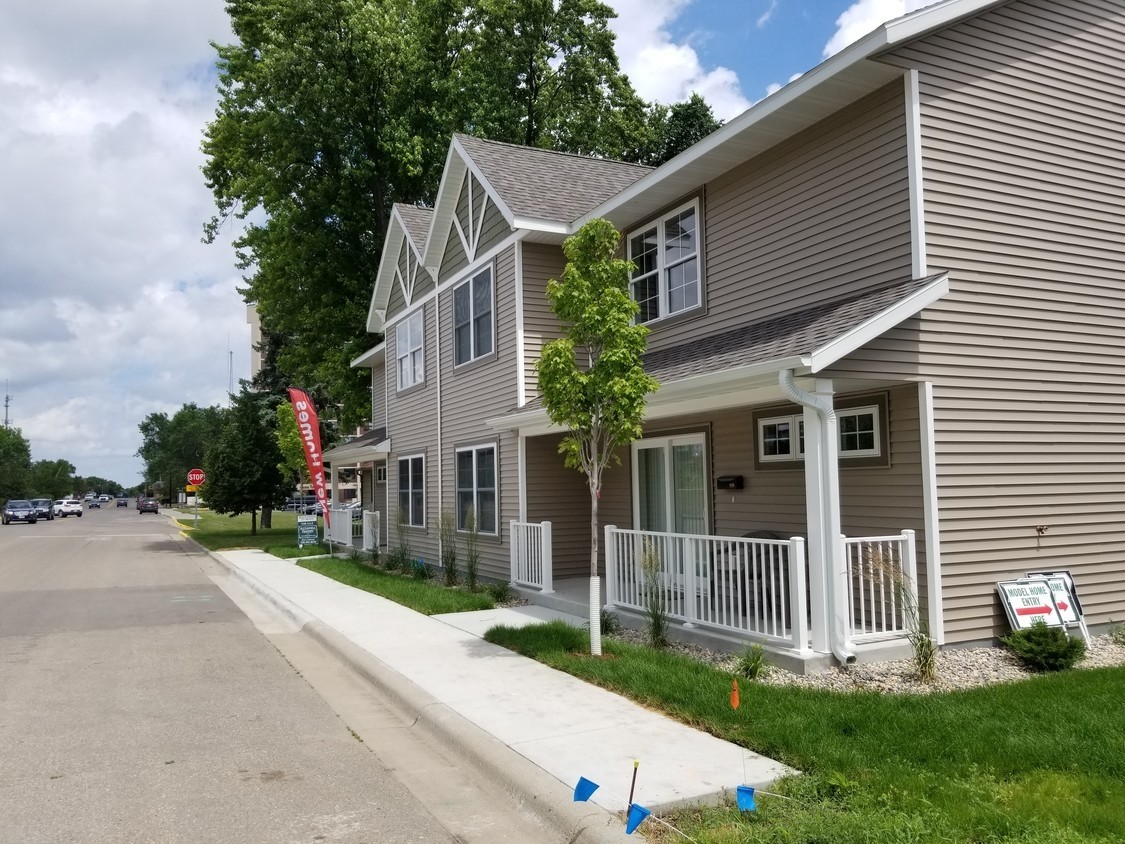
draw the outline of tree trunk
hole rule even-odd
[[[257,510],[251,510],[251,535],[254,536],[257,534]]]
[[[264,529],[272,529],[272,509],[268,507],[262,507],[261,526]]]
[[[601,618],[600,583],[598,576],[598,494],[595,484],[591,483],[590,487],[591,495],[591,572],[589,594],[589,626],[591,650],[591,654],[595,656],[602,655],[600,622]]]

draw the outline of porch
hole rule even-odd
[[[649,600],[661,600],[671,623],[669,633],[675,639],[733,653],[752,643],[762,644],[776,664],[796,672],[822,671],[836,661],[825,643],[832,619],[828,601],[810,579],[805,539],[798,537],[783,539],[764,536],[726,537],[618,529],[608,525],[604,533],[605,569],[603,596],[605,608],[616,613],[624,625],[643,630]],[[858,662],[901,658],[910,655],[905,635],[918,618],[917,566],[914,531],[906,530],[893,536],[839,537],[835,556],[843,562],[845,640],[851,644]],[[588,577],[569,577],[552,580],[542,561],[549,558],[550,523],[532,525],[512,522],[512,585],[534,603],[588,617]]]

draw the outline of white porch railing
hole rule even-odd
[[[330,516],[330,524],[325,528],[324,535],[325,541],[350,547],[355,547],[355,540],[363,537],[363,514],[361,510],[352,508],[329,508]]]
[[[808,596],[804,539],[797,537],[790,540],[777,540],[691,535],[618,529],[607,525],[605,532],[607,603],[644,612],[650,588],[660,588],[669,619],[682,621],[685,626],[701,625],[746,635],[750,638],[801,651],[808,650],[809,635]],[[646,550],[651,548],[654,570],[646,573],[643,560]]]
[[[900,535],[843,539],[848,576],[852,626],[851,635],[854,642],[903,635],[918,621],[918,592],[916,574],[917,566],[914,531],[905,529]]]
[[[363,510],[362,515],[362,550],[367,551],[374,551],[378,550],[381,532],[381,515],[379,511],[371,511]]]
[[[552,573],[553,566],[552,555],[552,522],[528,523],[511,520],[510,525],[511,544],[510,559],[511,583],[515,585],[537,589],[544,594],[553,592]]]

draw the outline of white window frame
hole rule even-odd
[[[460,459],[462,454],[472,453],[473,478],[471,490],[474,511],[477,515],[477,531],[482,534],[496,536],[499,531],[499,464],[497,443],[492,442],[455,448],[454,473],[454,488],[456,499],[456,529],[460,532],[466,531],[467,527],[462,518],[461,495],[470,488],[462,488],[460,484]],[[490,488],[481,488],[478,475],[478,452],[492,450],[492,460],[493,486]],[[494,523],[491,530],[482,529],[480,522],[480,493],[491,491],[493,499]]]
[[[628,259],[635,262],[634,240],[652,229],[656,230],[656,257],[655,268],[641,275],[638,268],[630,274],[630,295],[636,300],[635,283],[653,277],[657,278],[657,314],[647,319],[643,315],[643,310],[637,314],[636,322],[648,324],[702,307],[703,285],[701,267],[702,223],[698,199],[694,199],[631,230],[626,238]],[[668,262],[666,252],[668,248],[666,225],[670,221],[689,210],[693,213],[695,221],[695,252],[677,258],[674,262]],[[695,267],[695,302],[672,311],[670,303],[671,294],[669,280],[671,270],[691,264]]]
[[[397,479],[396,500],[399,510],[403,509],[402,497],[404,492],[402,484],[403,474],[403,462],[408,464],[405,476],[408,480],[406,492],[408,502],[406,523],[409,527],[418,528],[426,528],[426,463],[424,454],[403,455],[397,458],[398,477]],[[416,460],[421,462],[421,498],[420,513],[414,513],[414,494],[419,491],[413,487],[413,464]]]
[[[451,313],[454,367],[465,365],[493,354],[496,347],[496,311],[495,274],[493,264],[489,263],[475,272],[463,281],[454,286],[452,290]],[[487,349],[481,349],[477,323],[479,317],[475,310],[474,285],[484,274],[488,274],[489,304],[488,322],[490,327],[489,345]],[[460,348],[458,341],[457,303],[458,295],[466,289],[468,294],[469,316],[467,324],[463,324],[469,332],[470,340],[469,356],[463,360],[459,358]]]
[[[838,452],[840,459],[849,459],[882,456],[881,408],[878,404],[836,409],[838,440]],[[761,463],[772,463],[802,460],[805,452],[803,447],[804,435],[802,414],[786,416],[779,416],[757,419],[757,438],[758,458]],[[764,432],[766,425],[789,422],[792,431],[796,431],[796,437],[791,439],[791,445],[796,445],[793,453],[782,455],[766,455],[764,448],[766,438]],[[875,446],[869,449],[847,448],[846,435],[843,430],[843,420],[868,415],[872,418],[872,434]]]
[[[425,379],[425,331],[424,308],[420,308],[396,324],[396,368],[397,390],[401,392],[423,383]],[[417,336],[417,345],[412,344],[411,335]]]
[[[385,484],[387,481],[387,467],[385,463],[383,463],[375,466],[375,482]]]

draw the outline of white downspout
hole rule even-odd
[[[779,386],[796,403],[815,412],[821,421],[818,448],[820,460],[817,480],[820,496],[820,545],[826,571],[829,637],[831,651],[841,664],[850,665],[856,661],[854,647],[849,638],[849,625],[846,617],[848,588],[846,573],[840,553],[839,473],[838,468],[838,423],[831,399],[807,392],[797,386],[791,369],[779,371]]]

